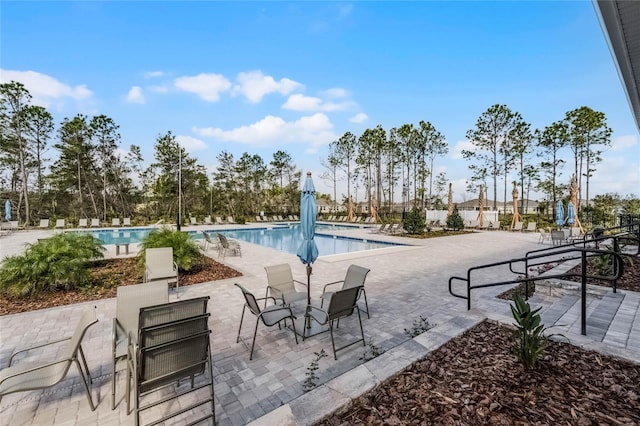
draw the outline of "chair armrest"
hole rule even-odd
[[[178,271],[178,267],[176,262],[174,260],[173,264],[174,272],[175,270],[177,274]]]
[[[341,281],[337,281],[326,284],[323,288],[323,293],[325,293],[327,287],[333,285],[341,283],[344,283],[344,280],[339,280]]]
[[[292,311],[290,307],[288,306],[284,306],[274,309],[272,309],[268,312],[270,313],[279,311],[284,310],[288,311],[290,315],[293,319],[296,319],[296,317],[294,316]],[[266,312],[261,312],[258,316],[258,318],[262,317],[265,313]]]
[[[322,309],[316,307],[311,305],[307,306],[306,314],[308,315],[320,324],[326,324],[328,320],[328,316],[327,312]],[[312,311],[318,311],[318,314],[321,314],[324,319],[322,321],[317,318]]]
[[[69,340],[71,339],[71,337],[67,337],[65,338],[59,339],[51,341],[49,341],[45,343],[32,346],[20,348],[13,352],[9,360],[9,366],[11,366],[13,359],[17,354],[39,348],[48,346],[54,344]]]
[[[112,341],[112,345],[114,350],[118,343],[123,341],[127,341],[129,338],[128,334],[116,318],[113,318]]]
[[[36,371],[44,369],[58,364],[70,362],[72,359],[64,359],[62,360],[58,360],[43,364],[39,364],[30,368],[19,371],[13,374],[8,374],[7,376],[3,377],[0,383],[1,384],[7,380],[16,377]]]
[[[305,287],[306,290],[307,283],[294,279],[293,282],[301,285]]]

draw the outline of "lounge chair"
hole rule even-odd
[[[327,291],[328,287],[343,283],[342,286],[339,290],[343,290],[348,288],[359,287],[361,292],[358,295],[358,301],[361,295],[364,295],[365,305],[368,318],[370,317],[366,293],[364,286],[367,275],[370,271],[370,269],[355,265],[350,265],[346,273],[344,280],[328,283],[323,288],[323,292],[321,296],[321,308],[325,301],[329,301],[334,293],[335,292]]]
[[[55,224],[54,229],[65,229],[66,226],[65,219],[57,219]]]
[[[335,292],[330,299],[326,309],[309,306],[307,309],[308,314],[305,318],[305,329],[310,326],[310,321],[314,320],[322,325],[329,324],[333,351],[335,360],[337,360],[336,352],[361,342],[366,346],[359,308],[358,309],[357,300],[361,290],[359,287],[353,287]],[[358,339],[339,348],[335,347],[334,335],[333,331],[334,327],[334,321],[339,322],[340,319],[351,316],[355,310],[357,314],[361,333],[361,338]]]
[[[219,239],[215,241],[213,240],[208,232],[203,231],[203,250],[206,254],[209,248],[214,248],[215,250],[219,250]]]
[[[221,217],[217,216],[215,217],[216,221],[216,224],[224,224],[224,222],[223,222]]]
[[[566,238],[564,232],[561,230],[557,230],[555,231],[551,231],[551,240],[553,245],[555,246],[562,245],[566,242]]]
[[[299,221],[300,220],[298,216],[296,215],[294,215],[294,219],[295,221]]]
[[[255,216],[256,222],[258,223],[262,222],[262,220],[260,216]]]
[[[10,230],[13,231],[17,231],[20,227],[19,228],[19,223],[16,219],[15,221],[9,221]]]
[[[212,225],[213,223],[211,217],[212,216],[206,216],[204,220],[204,224],[207,225]]]
[[[524,229],[524,232],[535,232],[537,228],[537,222],[528,222],[526,229]]]
[[[385,233],[389,224],[385,223],[384,223],[373,232],[375,233]]]
[[[279,216],[274,215],[272,216],[273,220],[273,221],[277,222],[279,220],[278,217]]]
[[[265,297],[272,297],[281,300],[283,305],[288,305],[293,302],[306,299],[308,293],[296,290],[295,283],[306,285],[306,284],[293,278],[291,267],[289,264],[285,263],[265,267],[268,285],[266,291]]]
[[[9,359],[8,367],[0,372],[0,399],[5,395],[17,392],[48,388],[61,382],[67,375],[72,363],[76,365],[87,395],[91,410],[95,410],[95,406],[92,400],[90,386],[92,380],[81,344],[84,337],[89,327],[98,322],[95,308],[88,308],[82,315],[72,336],[63,339],[51,341],[46,343],[19,349],[12,354]],[[44,348],[62,342],[67,342],[61,349],[48,351],[56,357],[52,361],[18,363],[12,366],[14,357],[18,354],[38,348]]]
[[[220,245],[219,246],[219,257],[225,258],[228,253],[231,253],[235,255],[242,256],[241,251],[241,247],[238,241],[226,238],[223,234],[217,233]]]
[[[91,225],[89,225],[93,228],[94,227],[100,227],[100,220],[97,218],[92,218],[91,221]]]
[[[290,318],[293,328],[295,318],[289,306],[276,305],[274,297],[257,298],[250,292],[240,285],[236,283],[235,285],[241,290],[245,301],[237,336],[236,343],[240,340],[241,329],[246,308],[249,308],[249,312],[256,316],[256,323],[253,336],[250,354],[250,360],[252,360],[258,325],[261,321],[265,326],[270,327],[277,324],[280,326],[280,323],[284,321],[286,327],[286,320]],[[258,303],[259,300],[265,300],[265,306],[262,310]],[[274,301],[274,305],[266,306],[267,298]],[[294,336],[297,345],[298,343],[297,335],[294,330]]]
[[[85,218],[81,218],[80,220],[79,218],[78,228],[87,228],[88,226],[88,220]]]
[[[544,244],[546,240],[547,241],[550,241],[551,239],[551,234],[550,230],[539,229],[540,234],[539,237],[538,244]]]
[[[179,422],[187,424],[183,415],[199,416],[197,419],[188,418],[190,424],[202,423],[215,424],[214,380],[211,356],[209,319],[210,315],[207,311],[208,296],[153,306],[140,308],[137,346],[132,347],[131,357],[137,361],[130,368],[135,385],[135,426],[140,424],[141,412],[150,410],[148,417],[163,416],[158,419],[144,419],[148,421],[154,420],[151,424],[175,424],[169,420],[176,416],[182,416]],[[174,386],[184,379],[190,380],[190,388]],[[207,392],[184,396],[204,388]],[[202,408],[206,403],[207,413],[201,413]],[[197,375],[199,378],[198,383],[194,382]]]
[[[111,410],[115,409],[116,377],[117,372],[126,370],[128,363],[132,361],[128,359],[128,349],[130,343],[135,343],[138,336],[138,320],[140,308],[150,306],[168,303],[167,282],[157,281],[156,282],[122,286],[117,287],[116,316],[113,320],[112,345],[112,389]],[[127,412],[129,412],[129,403],[127,399]]]
[[[196,217],[191,216],[190,219],[191,226],[192,225],[199,225],[199,223],[197,221]]]
[[[131,225],[131,221],[129,217],[125,217],[123,220],[123,226],[128,227],[132,226]]]
[[[119,227],[120,225],[120,219],[118,218],[113,218],[112,220],[112,224],[110,224],[114,227]]]
[[[489,225],[488,229],[491,230],[499,230],[500,228],[500,223],[498,222],[490,222]]]
[[[517,232],[521,232],[523,229],[523,222],[521,221],[517,221],[511,230],[512,231]]]
[[[39,229],[48,229],[50,225],[49,219],[42,219],[40,220]]]
[[[145,282],[151,282],[157,280],[166,280],[168,285],[175,282],[176,294],[178,294],[179,281],[178,276],[178,268],[173,259],[173,247],[163,247],[161,248],[149,248],[145,250]]]
[[[236,223],[233,217],[232,216],[228,216],[227,219],[227,223],[231,224],[235,224]]]
[[[294,219],[292,215],[288,215],[288,219],[289,221],[293,221]]]

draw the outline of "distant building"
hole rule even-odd
[[[479,210],[479,200],[477,198],[460,203],[454,203],[458,208],[460,210]],[[540,206],[538,202],[533,200],[524,200],[524,204],[522,207],[525,209],[524,214],[537,214]],[[512,214],[513,212],[513,201],[507,202],[506,207],[502,201],[498,201],[496,204],[497,210],[503,213]],[[485,199],[484,209],[488,210],[492,210],[493,206],[493,200]],[[522,201],[518,200],[518,209],[521,209],[521,202]]]

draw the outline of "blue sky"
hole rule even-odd
[[[357,136],[379,124],[386,129],[428,120],[446,137],[450,150],[448,157],[436,160],[436,172],[445,171],[454,188],[456,202],[473,197],[464,190],[470,172],[459,151],[468,147],[465,134],[488,107],[499,102],[520,113],[536,129],[563,118],[566,112],[585,105],[606,114],[614,146],[605,153],[591,182],[591,194],[610,192],[640,195],[640,137],[591,1],[479,2],[148,2],[3,2],[1,11],[0,81],[19,80],[27,86],[37,104],[47,107],[59,122],[78,113],[110,116],[120,127],[123,149],[132,144],[141,145],[146,162],[150,164],[156,137],[171,130],[192,155],[211,170],[215,170],[215,157],[224,149],[239,157],[244,151],[261,155],[268,163],[277,149],[289,151],[298,167],[319,177],[328,144],[349,130]],[[330,194],[332,187],[316,178],[316,189]],[[569,181],[570,169],[561,177]]]

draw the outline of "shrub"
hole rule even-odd
[[[49,238],[40,240],[29,246],[23,255],[11,256],[4,259],[0,272],[0,290],[14,296],[28,296],[59,289],[74,289],[87,285],[89,278],[87,267],[90,260],[103,257],[104,248],[100,240],[90,235],[86,235],[70,233],[62,233]]]
[[[152,231],[141,242],[141,250],[138,255],[139,263],[144,266],[145,260],[145,250],[148,248],[172,247],[174,260],[181,271],[188,271],[196,266],[200,266],[202,262],[202,253],[200,248],[189,234],[179,231],[175,231],[166,227]]]
[[[410,234],[414,235],[418,234],[422,234],[425,228],[426,224],[424,213],[420,209],[414,208],[407,214],[402,223],[403,228]]]
[[[548,343],[547,337],[543,334],[546,329],[541,322],[541,318],[539,314],[540,308],[532,311],[529,303],[524,301],[521,296],[517,295],[514,298],[514,304],[511,305],[511,310],[514,318],[517,324],[517,329],[515,335],[514,353],[525,369],[530,369],[534,368],[539,358],[543,355]]]
[[[449,228],[455,230],[460,230],[464,228],[464,222],[462,218],[459,213],[457,206],[454,206],[454,208],[452,214],[447,218],[446,222],[447,228]]]

